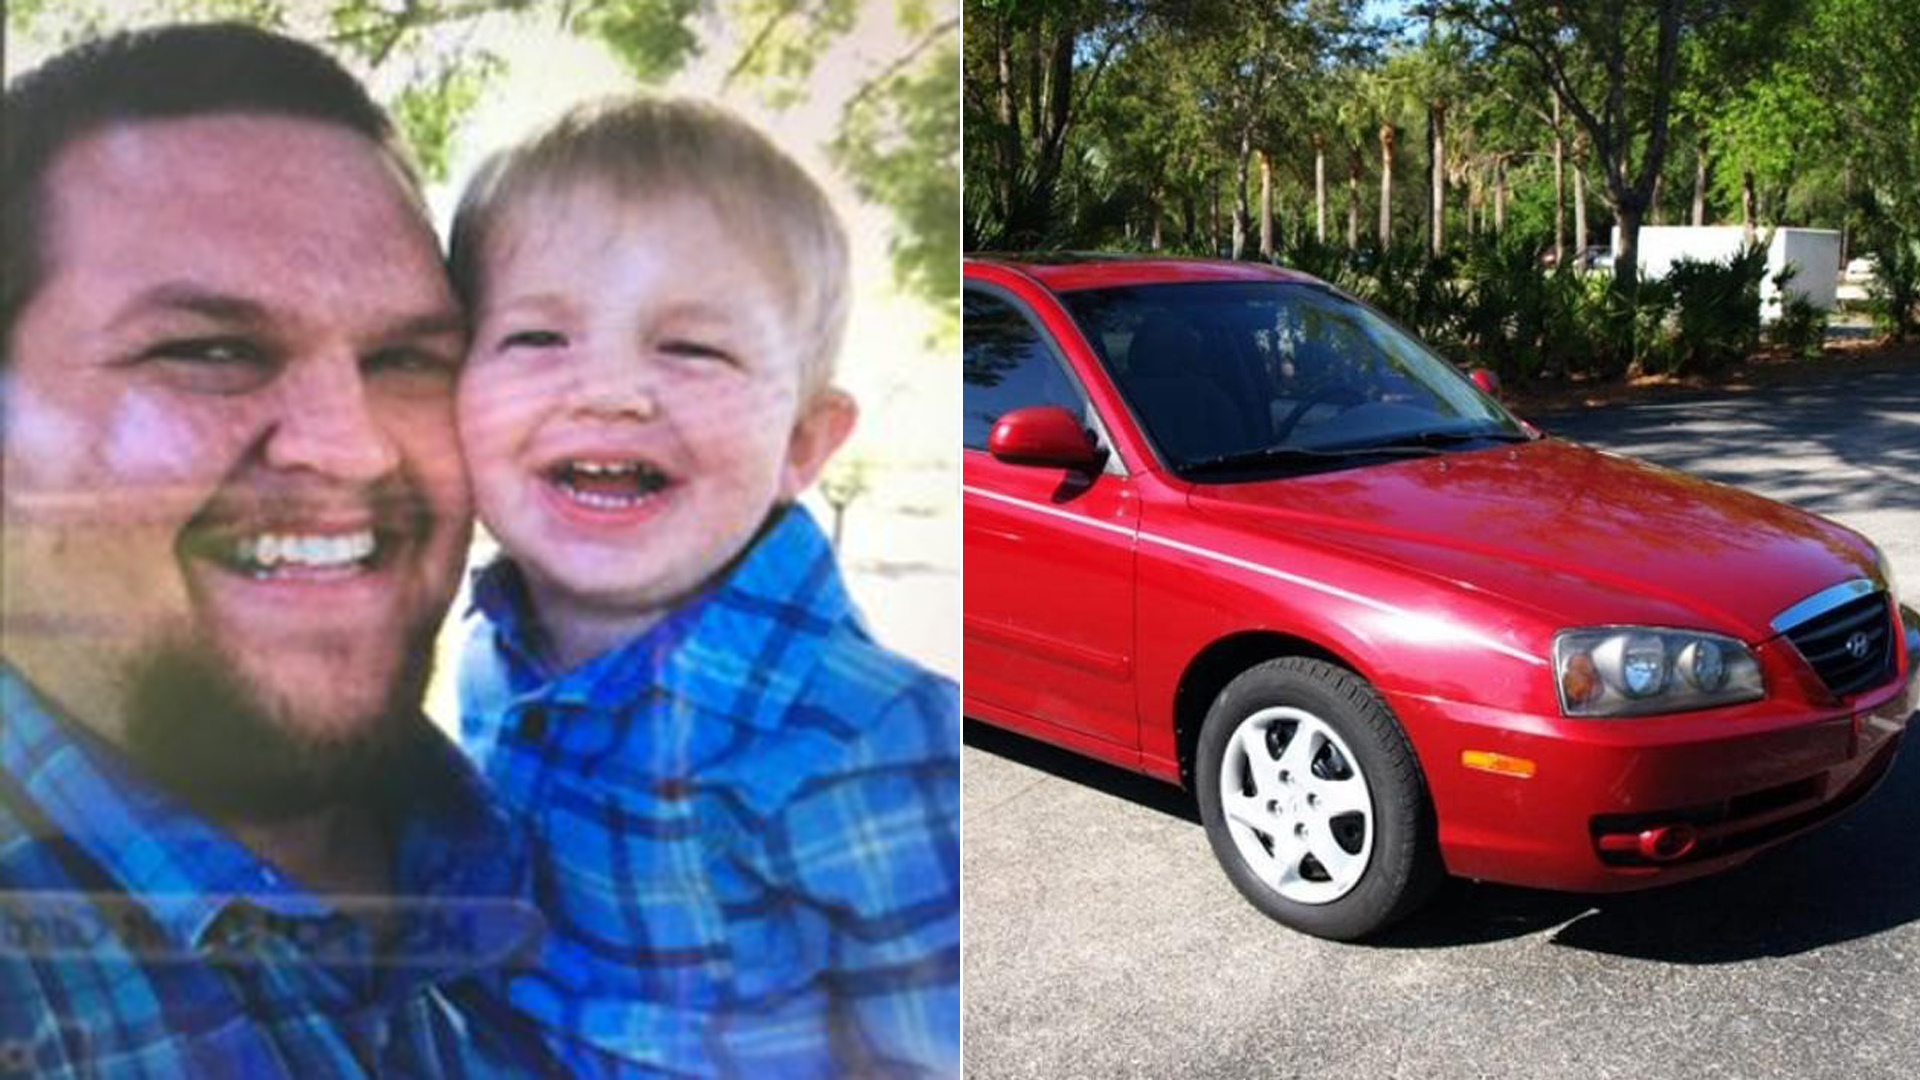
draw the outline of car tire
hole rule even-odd
[[[1355,940],[1376,932],[1405,916],[1426,899],[1441,877],[1431,806],[1418,762],[1397,721],[1369,684],[1351,671],[1313,658],[1287,657],[1258,664],[1233,679],[1214,700],[1199,737],[1195,774],[1197,799],[1209,840],[1230,881],[1263,913],[1301,932],[1336,940]]]

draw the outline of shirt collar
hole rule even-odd
[[[329,903],[263,860],[222,829],[134,773],[118,752],[96,737],[59,718],[15,671],[0,661],[0,771],[31,801],[51,839],[70,842],[152,918],[167,944],[184,956],[195,952],[221,917],[239,903],[293,918],[325,917],[335,911]],[[409,899],[517,900],[525,886],[525,862],[503,812],[487,798],[484,786],[452,745],[434,731],[408,767],[406,804],[398,809],[394,892]],[[512,935],[513,942],[475,943],[474,953],[504,954],[524,939],[529,927],[482,919],[479,932]]]
[[[659,675],[659,684],[677,697],[767,731],[780,725],[810,676],[817,657],[834,630],[845,624],[859,630],[857,615],[841,581],[832,547],[807,510],[797,505],[784,510],[728,576],[711,591],[683,645],[666,656]]]
[[[803,687],[815,658],[828,636],[843,624],[865,633],[839,576],[831,546],[807,509],[793,505],[776,509],[759,537],[721,578],[681,605],[639,638],[562,674],[553,675],[542,662],[541,633],[518,569],[505,556],[477,573],[473,586],[474,606],[495,626],[510,684],[519,694],[545,683],[544,697],[555,703],[595,707],[655,692],[765,731],[779,726],[786,710]]]

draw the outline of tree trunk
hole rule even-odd
[[[1697,151],[1695,180],[1691,212],[1691,223],[1695,228],[1706,225],[1706,192],[1710,180],[1709,165],[1709,151],[1707,139],[1703,136],[1697,142]]]
[[[1444,104],[1434,104],[1429,109],[1431,136],[1431,202],[1430,213],[1432,254],[1439,255],[1444,249],[1444,229],[1446,198],[1445,143],[1445,120],[1446,110]]]
[[[1163,202],[1164,192],[1156,187],[1152,196],[1150,208],[1151,220],[1150,249],[1154,251],[1161,250],[1163,242]]]
[[[1587,205],[1582,147],[1576,144],[1573,173],[1575,259],[1580,260],[1583,268],[1589,244]]]
[[[1221,255],[1220,198],[1220,185],[1217,177],[1209,178],[1210,200],[1207,257],[1217,258]]]
[[[1651,225],[1658,226],[1663,225],[1663,217],[1660,204],[1660,198],[1663,186],[1663,177],[1656,176],[1650,194],[1647,214]]]
[[[1252,152],[1250,130],[1242,128],[1235,166],[1235,203],[1233,208],[1231,258],[1237,260],[1243,257],[1246,247],[1250,217],[1249,198],[1249,169]]]
[[[1842,216],[1840,232],[1840,244],[1839,265],[1844,269],[1849,261],[1851,242],[1850,222],[1852,217],[1850,213]],[[1843,166],[1842,177],[1842,206],[1852,206],[1853,188],[1853,172],[1850,160]]]
[[[1274,237],[1273,190],[1270,158],[1264,150],[1259,153],[1261,187],[1260,210],[1260,254],[1266,261],[1271,261],[1274,253]]]
[[[1358,244],[1362,206],[1361,186],[1363,169],[1363,161],[1359,149],[1351,149],[1349,157],[1350,163],[1348,182],[1348,208],[1346,238],[1346,244],[1349,250],[1356,248]]]
[[[1565,138],[1561,126],[1561,105],[1559,97],[1556,93],[1553,97],[1553,125],[1554,129],[1553,152],[1554,174],[1554,250],[1556,267],[1566,266],[1565,233],[1566,206],[1565,201]]]
[[[1391,245],[1391,216],[1393,164],[1392,159],[1396,132],[1391,124],[1383,124],[1379,129],[1379,142],[1381,154],[1381,195],[1379,213],[1379,243],[1383,251]]]
[[[1323,135],[1315,135],[1313,141],[1315,153],[1316,241],[1321,244],[1326,243],[1328,209],[1326,175],[1326,143]]]
[[[1623,295],[1631,295],[1637,284],[1637,243],[1643,210],[1631,200],[1624,200],[1615,208],[1617,230],[1619,238],[1614,254],[1614,282],[1616,290]]]
[[[1013,211],[1019,174],[1022,142],[1018,112],[1014,98],[1014,81],[1011,34],[1004,15],[996,24],[995,56],[997,80],[996,109],[999,122],[999,151],[1000,165],[995,194],[998,216],[1003,225],[1009,221]]]
[[[1504,234],[1506,225],[1506,207],[1508,192],[1505,170],[1505,156],[1496,156],[1494,164],[1494,229],[1497,234]]]
[[[1755,242],[1758,212],[1756,183],[1752,170],[1742,170],[1742,219],[1744,244],[1750,246]]]

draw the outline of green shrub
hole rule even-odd
[[[1497,238],[1478,238],[1467,247],[1460,269],[1466,281],[1460,286],[1456,324],[1462,350],[1480,364],[1494,369],[1508,384],[1535,377],[1547,365],[1552,327],[1562,324],[1556,317],[1566,300],[1556,290],[1556,275],[1542,272],[1531,244],[1517,240],[1503,241]]]
[[[1633,372],[1714,371],[1749,354],[1760,342],[1759,286],[1765,267],[1765,249],[1749,248],[1725,263],[1681,261],[1664,280],[1640,282],[1632,294],[1619,294],[1610,275],[1582,274],[1569,264],[1549,270],[1539,267],[1535,245],[1523,239],[1480,237],[1437,257],[1417,242],[1357,250],[1300,236],[1287,243],[1282,263],[1327,280],[1380,308],[1433,347],[1463,364],[1489,367],[1514,386],[1539,377],[1617,376]],[[1788,329],[1817,344],[1825,328],[1817,313]]]
[[[1829,320],[1828,313],[1802,296],[1794,295],[1783,303],[1781,316],[1770,329],[1769,336],[1772,343],[1796,357],[1809,359],[1818,357],[1822,353]]]
[[[1783,297],[1780,317],[1768,328],[1767,335],[1773,344],[1795,357],[1812,358],[1819,356],[1823,348],[1828,320],[1827,312],[1811,302],[1805,296],[1786,292],[1790,283],[1797,275],[1799,267],[1789,264],[1771,279],[1777,294]]]
[[[1454,262],[1451,255],[1433,256],[1422,244],[1398,242],[1384,250],[1368,246],[1350,249],[1339,243],[1322,243],[1306,235],[1286,241],[1279,257],[1280,264],[1319,277],[1381,309],[1427,343],[1444,352],[1459,346],[1458,319],[1462,289],[1454,282]]]
[[[1897,341],[1904,340],[1920,328],[1920,319],[1916,315],[1916,306],[1920,304],[1920,255],[1914,242],[1896,230],[1888,229],[1883,236],[1874,237],[1869,247],[1875,262],[1874,276],[1868,286],[1869,306],[1877,329]]]
[[[1712,373],[1744,358],[1758,346],[1760,333],[1759,287],[1764,276],[1767,254],[1764,247],[1752,244],[1725,262],[1682,259],[1675,262],[1663,281],[1673,298],[1672,337],[1664,358],[1664,369],[1670,372],[1692,371]]]
[[[1296,237],[1283,237],[1278,261],[1280,265],[1312,275],[1355,295],[1368,298],[1369,283],[1356,264],[1356,251],[1336,242],[1321,242],[1303,231]]]

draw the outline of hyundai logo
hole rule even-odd
[[[1857,661],[1867,658],[1871,647],[1871,641],[1868,634],[1864,632],[1855,632],[1847,640],[1845,644],[1846,652]]]

